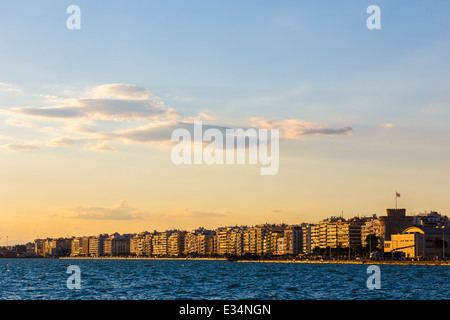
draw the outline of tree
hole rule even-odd
[[[368,234],[366,238],[366,249],[370,254],[370,252],[375,250],[378,246],[379,245],[379,241],[380,237],[378,237],[374,234]]]
[[[312,254],[316,256],[324,255],[326,249],[318,247],[317,245],[312,251]]]
[[[433,249],[437,250],[441,250],[441,253],[443,249],[448,247],[448,245],[447,241],[444,241],[440,238],[435,238],[433,241],[432,245]]]

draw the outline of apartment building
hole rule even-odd
[[[174,231],[168,238],[168,254],[171,256],[177,256],[182,255],[185,249],[185,244],[186,232],[184,231]]]
[[[104,254],[104,243],[108,236],[107,234],[101,234],[97,236],[88,237],[88,252],[89,256],[96,257],[103,256]]]
[[[111,256],[121,256],[130,254],[130,239],[135,235],[133,234],[127,234],[121,235],[117,233],[114,233],[104,240],[104,255]]]
[[[199,250],[198,253],[204,255],[210,255],[214,253],[214,232],[210,232],[212,233],[207,233],[198,235],[198,246]]]
[[[152,234],[146,231],[137,234],[131,238],[130,239],[130,254],[138,256],[148,256],[152,254],[152,243],[151,245]]]
[[[311,250],[313,250],[317,247],[321,248],[320,247],[320,228],[319,224],[315,224],[311,225],[311,237],[310,235],[311,243]]]
[[[450,221],[448,217],[447,216],[443,216],[437,212],[433,211],[428,212],[430,213],[425,212],[417,215],[413,217],[413,224],[416,226],[432,227],[441,226],[449,228],[450,226]]]
[[[65,238],[51,239],[53,238],[49,238],[39,241],[40,246],[36,253],[42,256],[50,257],[69,256],[71,251],[72,239]]]
[[[314,224],[305,224],[305,225],[301,227],[302,231],[302,248],[301,252],[306,254],[310,254],[312,251],[311,233],[311,229],[313,225]]]
[[[236,231],[234,231],[235,227],[222,227],[215,230],[214,243],[215,249],[215,253],[220,255],[235,254],[236,250],[235,246],[239,239],[233,239],[233,237],[237,237]]]
[[[168,238],[177,230],[167,230],[167,231],[155,233],[152,238],[152,254],[158,256],[164,256],[169,254],[169,243]]]
[[[288,226],[284,231],[283,241],[281,241],[278,239],[284,247],[281,254],[281,249],[278,254],[294,255],[298,255],[302,252],[303,242],[303,237],[302,226]]]
[[[200,234],[199,234],[194,231],[186,234],[185,238],[184,253],[185,254],[189,254],[198,253],[200,252],[199,243],[199,238]]]
[[[262,234],[262,250],[263,254],[268,255],[274,255],[279,253],[277,253],[278,239],[285,237],[284,236],[284,231],[286,227],[285,225],[270,225],[266,226],[264,234]]]
[[[380,222],[376,215],[374,215],[371,217],[366,218],[364,222],[361,226],[361,244],[362,246],[366,246],[371,245],[365,240],[367,240],[367,236],[371,235],[375,235],[376,237],[380,237]]]
[[[213,239],[216,232],[202,228],[197,229],[190,232],[186,233],[185,237],[184,252],[186,254],[198,253],[201,254],[211,254],[214,252],[213,243]]]
[[[244,251],[243,244],[243,239],[245,227],[235,227],[234,228],[233,227],[228,235],[228,253],[232,255],[239,255],[237,256],[243,255]]]
[[[81,242],[81,244],[80,255],[87,256],[89,255],[89,237],[82,237]]]
[[[71,248],[71,256],[73,256],[75,257],[80,255],[82,246],[82,238],[80,237],[76,237],[72,239]]]
[[[36,255],[43,256],[44,256],[44,249],[43,244],[44,240],[42,239],[36,239],[32,242],[34,243],[34,247]]]
[[[257,248],[257,233],[256,228],[252,227],[250,228],[246,228],[243,232],[243,253],[246,254],[256,254]]]

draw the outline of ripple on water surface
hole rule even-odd
[[[347,264],[260,263],[231,263],[226,261],[184,260],[82,259],[0,259],[0,299],[141,299],[259,299],[263,300],[276,299],[450,299],[449,266],[421,266],[381,265],[381,290],[369,290],[366,285],[368,277],[367,265]],[[78,265],[81,271],[81,290],[69,290],[66,284],[69,276],[66,272],[69,265]]]

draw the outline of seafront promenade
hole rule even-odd
[[[229,262],[250,263],[294,263],[317,264],[375,264],[398,265],[437,265],[450,266],[450,261],[429,260],[425,261],[399,260],[364,260],[360,259],[356,260],[323,260],[319,259],[315,260],[313,259],[309,260],[305,259],[301,260],[289,259],[285,260],[265,259],[256,259],[252,260],[238,259]],[[179,260],[184,261],[188,260],[201,261],[230,261],[226,258],[194,258],[160,257],[61,257],[58,259],[73,260],[71,259],[78,260]]]

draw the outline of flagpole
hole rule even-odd
[[[397,211],[397,197],[398,199],[397,194],[398,194],[396,190],[395,199],[395,208]]]

